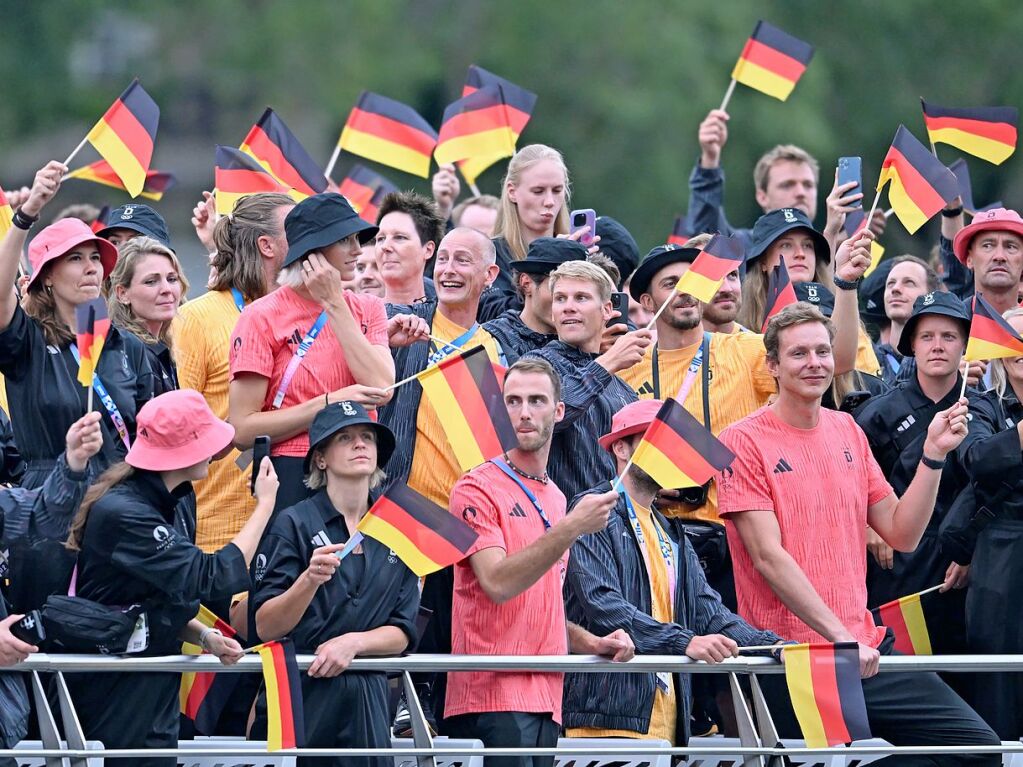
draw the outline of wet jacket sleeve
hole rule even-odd
[[[693,233],[721,233],[727,235],[732,234],[732,229],[727,222],[723,207],[724,187],[724,171],[720,168],[702,168],[698,161],[689,178],[690,198],[689,209],[687,215]]]

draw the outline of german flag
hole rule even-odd
[[[973,311],[969,338],[964,355],[965,360],[986,360],[1020,356],[1023,355],[1023,340],[1006,320],[978,293],[974,296]]]
[[[777,266],[775,266],[769,278],[767,294],[767,301],[764,320],[762,324],[761,333],[765,333],[770,320],[784,308],[798,301],[782,257]]]
[[[269,106],[247,135],[240,147],[241,151],[251,156],[284,186],[291,188],[307,196],[324,192],[327,187],[327,180],[322,171],[280,117]]]
[[[682,214],[675,217],[671,233],[667,238],[666,243],[682,246],[692,237],[686,214]]]
[[[502,391],[492,363],[482,345],[446,358],[421,372],[417,377],[441,424],[461,469],[465,471],[518,446],[518,440],[504,404]]]
[[[295,651],[291,639],[263,643],[251,649],[260,655],[266,692],[268,726],[267,751],[275,751],[286,748],[302,747],[305,741],[304,716],[301,685]]]
[[[104,205],[101,209],[95,220],[90,225],[90,229],[96,234],[106,227],[106,221],[110,211],[110,205]]]
[[[205,735],[213,735],[219,719],[239,679],[236,674],[201,672],[187,672],[182,674],[179,698],[181,714],[192,721],[196,731]],[[224,636],[233,637],[236,633],[231,626],[201,604],[198,614],[194,617],[207,627],[219,629]],[[182,649],[183,654],[198,655],[204,652],[200,646],[184,642]]]
[[[760,19],[755,26],[732,72],[732,79],[783,101],[787,99],[808,65],[814,53],[813,46]]]
[[[11,227],[13,218],[13,211],[2,188],[0,188],[0,238],[2,238]]]
[[[79,357],[79,369],[77,378],[84,388],[92,387],[95,370],[110,328],[110,323],[106,301],[102,296],[76,306],[76,326],[77,346]]]
[[[926,128],[932,144],[943,143],[957,148],[994,164],[1000,164],[1013,154],[1017,141],[1018,109],[1013,107],[946,108],[928,104],[921,99]]]
[[[959,196],[966,212],[973,216],[994,208],[1005,207],[1002,201],[996,201],[982,207],[977,207],[972,194],[972,184],[966,159],[960,158],[947,168],[955,175],[958,183]]]
[[[866,224],[866,213],[860,208],[848,214],[847,214],[843,225],[843,229],[850,238],[856,235],[863,229]],[[864,273],[864,277],[869,276],[876,268],[884,256],[885,249],[877,240],[871,242],[871,263]]]
[[[503,93],[512,132],[514,146],[530,119],[537,100],[537,95],[476,65],[470,65],[466,82],[461,93],[464,97],[489,86],[498,86]],[[459,168],[464,176],[470,183],[474,183],[480,174],[498,160],[508,155],[474,157],[459,163]]]
[[[412,108],[402,103],[364,90],[353,108],[339,139],[338,146],[343,150],[424,178],[429,176],[430,160],[437,143],[437,132]]]
[[[663,488],[677,488],[701,486],[734,461],[734,454],[675,400],[668,397],[664,402],[655,418],[647,429],[632,458],[634,464],[651,476]]]
[[[854,642],[831,644],[804,644],[785,646],[783,650],[786,680],[792,705],[808,748],[823,748],[871,738],[859,669],[858,645]]]
[[[894,649],[906,655],[933,655],[930,637],[927,625],[925,603],[934,598],[940,598],[938,594],[931,592],[921,592],[897,599],[872,610],[875,623],[892,629],[895,636]]]
[[[68,173],[67,178],[74,178],[92,182],[127,191],[120,178],[106,160],[100,160],[72,171]],[[146,174],[143,189],[138,196],[160,202],[164,193],[176,184],[176,178],[172,173],[150,169]]]
[[[479,535],[464,522],[443,508],[405,485],[395,483],[377,500],[357,526],[359,531],[387,546],[418,576],[422,577],[462,560]]]
[[[381,175],[374,172],[359,164],[355,164],[340,184],[339,191],[349,202],[357,213],[367,221],[375,222],[380,203],[387,194],[397,191],[398,187]]]
[[[744,245],[736,238],[716,233],[704,247],[686,272],[681,276],[676,285],[676,292],[688,294],[705,303],[712,301],[726,276],[731,272],[739,268],[745,257]]]
[[[515,149],[516,135],[511,126],[511,118],[501,87],[497,85],[489,85],[461,98],[448,106],[445,110],[434,155],[438,164],[447,164],[478,157],[498,159],[513,156]]]
[[[159,121],[160,111],[157,105],[135,79],[89,132],[87,139],[102,157],[107,160],[115,173],[122,181],[127,192],[135,198],[143,191],[153,152]]]
[[[882,169],[876,189],[880,191],[890,180],[889,200],[897,216],[911,235],[958,194],[958,183],[954,175],[901,124],[882,165]]]
[[[231,214],[238,200],[244,196],[257,193],[274,192],[286,193],[299,200],[307,196],[296,192],[281,184],[250,156],[237,149],[218,145],[216,149],[215,172],[215,193],[217,213],[221,215]]]

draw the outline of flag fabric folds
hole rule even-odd
[[[160,110],[155,102],[135,79],[89,132],[87,139],[101,156],[106,160],[123,183],[128,193],[135,197],[143,191],[153,152],[159,122]]]
[[[378,211],[383,199],[387,194],[398,191],[398,187],[383,176],[372,171],[360,164],[355,164],[341,183],[339,187],[339,193],[345,197],[360,216],[371,223],[375,223]]]
[[[394,483],[373,505],[357,526],[359,531],[387,546],[420,578],[462,560],[479,535],[472,528],[448,511],[405,485]]]
[[[267,751],[304,746],[305,739],[302,691],[294,645],[290,639],[263,643],[253,648],[261,658],[266,696],[267,718]]]
[[[241,151],[251,156],[284,186],[291,188],[307,197],[327,190],[327,180],[322,171],[284,122],[269,106],[246,136],[240,147]]]
[[[477,346],[467,351],[452,355],[421,372],[417,377],[441,424],[461,469],[465,471],[518,446],[518,439],[504,404],[502,391],[493,366],[483,346]]]
[[[687,293],[703,303],[709,303],[717,292],[726,276],[731,272],[739,268],[745,257],[745,248],[739,239],[719,234],[715,234],[705,246],[686,272],[681,276],[676,285],[676,292]]]
[[[892,629],[895,637],[894,649],[905,655],[929,655],[933,654],[926,616],[925,603],[941,596],[934,592],[925,594],[917,593],[894,600],[872,610],[876,623]]]
[[[996,359],[1023,355],[1023,339],[1001,315],[979,293],[974,296],[973,309],[969,338],[963,358],[971,361]]]
[[[449,164],[477,157],[500,159],[514,154],[516,137],[511,125],[511,119],[502,88],[498,85],[488,85],[461,98],[449,105],[445,110],[434,154],[437,164]]]
[[[890,180],[889,200],[897,216],[911,235],[958,194],[958,183],[955,176],[920,142],[901,124],[882,164],[882,169],[876,189],[880,191]]]
[[[101,296],[76,306],[76,326],[77,346],[79,357],[79,369],[77,379],[84,388],[92,387],[95,370],[110,328],[110,323],[106,300]]]
[[[97,234],[105,228],[106,228],[106,221],[110,211],[110,205],[104,205],[101,209],[95,220],[90,225],[90,229]]]
[[[13,211],[2,188],[0,188],[0,238],[3,237],[12,225],[13,215]]]
[[[667,237],[666,244],[673,244],[681,246],[691,238],[692,234],[689,227],[687,217],[684,213],[675,217],[671,234]]]
[[[677,488],[701,486],[734,461],[734,454],[674,399],[668,398],[663,403],[656,417],[647,429],[632,458],[634,464],[648,474],[663,488]]]
[[[74,178],[92,182],[127,191],[121,179],[106,160],[100,160],[69,172],[66,178]],[[160,202],[164,193],[176,184],[176,178],[172,173],[156,170],[148,170],[146,174],[143,188],[138,196]]]
[[[217,146],[215,165],[215,193],[217,213],[221,215],[230,214],[241,197],[251,194],[267,192],[277,192],[289,194],[298,201],[307,195],[297,193],[280,183],[254,159],[240,150],[224,146]]]
[[[431,156],[437,144],[438,135],[429,124],[412,108],[400,102],[365,90],[353,108],[341,133],[338,144],[341,149],[394,168],[426,178],[429,174]]]
[[[972,184],[967,163],[965,159],[960,158],[947,168],[955,175],[958,183],[958,194],[962,202],[964,210],[972,216],[994,208],[1005,207],[1002,201],[996,201],[978,208],[974,200],[972,192]]]
[[[772,271],[769,277],[765,314],[760,333],[766,332],[769,321],[785,307],[797,302],[797,298],[783,259],[782,257]]]
[[[537,95],[476,65],[470,65],[466,82],[463,87],[462,96],[468,96],[478,90],[490,86],[498,86],[503,94],[512,134],[514,146],[529,120],[537,100]],[[480,174],[498,160],[509,155],[477,156],[459,162],[459,168],[469,183],[474,183]]]
[[[931,144],[944,143],[995,164],[1000,164],[1013,154],[1017,143],[1018,109],[1013,107],[946,108],[930,104],[921,99],[925,123]]]
[[[181,714],[191,720],[197,732],[206,735],[213,735],[219,719],[239,679],[237,674],[202,672],[187,672],[182,674],[181,685],[179,697]],[[231,626],[201,604],[198,615],[194,616],[206,627],[219,629],[224,636],[233,637],[236,633]],[[182,653],[196,655],[203,653],[202,647],[189,643],[183,643]]]
[[[804,644],[785,646],[783,650],[786,680],[793,709],[808,748],[823,748],[871,738],[859,669],[858,645],[854,642],[833,644]]]
[[[786,100],[807,67],[814,53],[813,46],[760,19],[755,26],[732,72],[732,78],[739,82],[780,100]]]

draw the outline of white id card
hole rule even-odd
[[[148,648],[149,640],[149,633],[147,615],[144,611],[139,616],[136,622],[135,627],[128,643],[125,653],[129,654],[142,652]]]

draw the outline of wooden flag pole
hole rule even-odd
[[[656,322],[668,305],[678,294],[678,292],[673,290],[671,294],[662,304],[658,309],[645,328],[647,330],[652,330]]]
[[[738,652],[767,651],[771,651],[779,649],[784,649],[785,645],[772,644],[770,645],[748,646],[738,648]]]
[[[72,152],[66,159],[63,164],[68,167],[74,158],[85,145],[88,140],[88,134]]]
[[[884,214],[886,219],[891,217],[891,216],[894,212],[894,208],[890,208],[883,212],[885,213]]]
[[[339,157],[341,150],[339,142],[335,147],[323,174],[329,179]]]
[[[87,408],[86,413],[92,412],[93,408],[93,398],[94,388],[90,385],[88,388],[87,404]]]
[[[615,478],[612,483],[612,490],[616,492],[620,492],[623,479],[626,474],[633,464],[633,459],[635,454],[635,450],[626,465],[620,473]]]
[[[464,351],[464,347],[454,344],[453,342],[444,340],[438,337],[431,335],[427,335],[430,339],[435,341],[444,346],[459,350],[460,351]]]
[[[944,587],[944,582],[935,586],[929,588],[917,593],[918,596],[922,596],[939,590]]]
[[[466,183],[473,195],[473,196],[478,197],[482,195],[478,187],[474,182],[469,180],[465,173],[456,163],[458,170],[465,179]]]
[[[876,193],[875,197],[869,212],[865,218],[866,226],[868,226],[872,220],[873,215],[878,205],[881,194],[880,188]]]
[[[733,76],[719,109],[721,111],[725,111],[736,87],[737,81]]]
[[[961,389],[959,395],[959,399],[962,399],[965,395],[966,390],[967,386],[967,376],[969,369],[969,361],[964,359],[963,377],[963,381]]]

